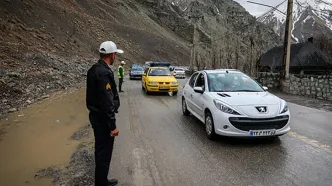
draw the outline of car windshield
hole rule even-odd
[[[150,69],[150,70],[148,75],[151,76],[171,76],[171,75],[170,71],[166,68],[154,68]]]
[[[218,73],[212,73],[208,74],[208,78],[209,88],[210,92],[263,92],[264,90],[258,83],[246,75],[241,73],[227,73],[222,72]]]
[[[139,66],[136,66],[131,69],[133,71],[144,71],[144,69],[143,68]]]

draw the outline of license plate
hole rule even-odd
[[[250,136],[271,136],[275,135],[276,131],[277,130],[250,130],[249,133],[250,131]]]
[[[161,86],[161,87],[158,88],[160,89],[169,89],[169,87],[165,87]]]

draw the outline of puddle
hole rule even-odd
[[[82,89],[71,93],[61,94],[54,95],[38,104],[32,105],[28,108],[24,109],[24,117],[18,117],[18,113],[14,113],[8,116],[8,120],[4,120],[0,121],[0,166],[0,175],[1,185],[5,186],[18,185],[30,185],[39,186],[52,185],[52,179],[36,179],[36,173],[40,170],[53,166],[62,167],[66,166],[69,162],[72,155],[75,151],[80,142],[76,140],[71,139],[74,133],[82,127],[86,126],[88,122],[88,113],[85,106],[85,90]]]

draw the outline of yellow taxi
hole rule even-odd
[[[143,73],[142,80],[142,89],[145,90],[145,93],[148,94],[152,92],[171,92],[174,94],[172,95],[177,95],[178,91],[178,82],[176,78],[172,74],[167,66],[155,66],[151,65],[150,67],[146,68],[145,72]]]

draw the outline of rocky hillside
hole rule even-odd
[[[216,68],[237,68],[253,74],[255,70],[255,64],[261,53],[277,45],[281,44],[280,39],[271,28],[259,22],[252,16],[241,6],[237,3],[231,0],[164,0],[160,0],[158,12],[149,14],[150,17],[160,24],[171,29],[187,41],[192,43],[193,37],[193,22],[196,21],[199,38],[196,46],[197,56],[196,66],[202,67],[206,66]],[[152,5],[149,12],[155,12]],[[139,0],[139,2],[146,3],[144,0]],[[201,17],[198,19],[193,19],[193,17]]]
[[[302,42],[306,41],[310,37],[318,37],[316,36],[324,35],[328,37],[332,37],[332,0],[294,0],[293,7],[293,24],[292,37],[294,42]],[[279,10],[279,11],[271,8],[270,10],[259,17],[258,20],[259,21],[273,27],[274,31],[279,35],[283,37],[284,33],[286,17],[285,15],[287,11],[287,0],[285,0],[278,4],[275,8]]]
[[[253,73],[255,68],[255,63],[261,53],[280,43],[279,37],[268,27],[258,22],[237,3],[230,0],[186,0],[182,1],[164,0],[32,0],[25,1],[18,0],[2,0],[0,4],[0,97],[0,114],[15,110],[32,103],[53,91],[74,86],[80,87],[85,81],[86,69],[98,58],[98,47],[101,42],[107,40],[114,40],[125,53],[118,56],[118,60],[125,60],[130,63],[143,63],[150,60],[161,61],[168,61],[174,64],[188,65],[190,60],[190,52],[193,35],[193,16],[202,17],[197,20],[198,41],[195,47],[196,55],[195,65],[200,68],[204,66],[218,68],[239,68],[245,71]]]
[[[44,95],[55,90],[63,89],[73,86],[80,86],[84,81],[86,70],[98,57],[98,48],[101,41],[112,40],[118,43],[118,47],[124,50],[125,54],[118,56],[119,60],[125,60],[130,63],[143,63],[147,60],[168,61],[177,64],[188,62],[190,53],[186,42],[168,29],[164,28],[148,17],[144,7],[134,1],[114,0],[82,0],[78,1],[72,0],[30,0],[26,1],[18,0],[2,0],[0,6],[0,114],[10,111],[14,111],[39,99]]]

